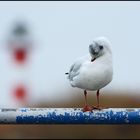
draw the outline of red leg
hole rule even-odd
[[[96,94],[97,98],[97,106],[93,106],[93,109],[96,109],[101,110],[99,98],[99,91],[98,89]]]
[[[87,92],[88,91],[84,90],[85,102],[85,107],[87,104]]]
[[[84,90],[85,101],[85,105],[83,109],[83,112],[90,111],[92,111],[92,107],[90,107],[87,103],[87,92],[88,91]]]
[[[97,97],[97,107],[101,106],[99,104],[99,90],[97,90],[97,95],[96,93]]]
[[[93,109],[99,109],[97,110],[105,109],[105,107],[101,107],[100,104],[99,95],[99,91],[98,89],[96,94],[97,98],[97,106],[94,107],[93,105]]]

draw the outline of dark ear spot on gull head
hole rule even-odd
[[[101,45],[99,47],[101,51],[103,48],[103,46]]]

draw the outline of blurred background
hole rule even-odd
[[[9,107],[83,107],[84,101],[83,91],[79,89],[71,87],[69,82],[64,72],[68,72],[71,65],[75,59],[88,53],[88,47],[95,37],[106,36],[110,41],[112,45],[114,74],[112,82],[107,86],[101,90],[101,105],[109,107],[140,107],[140,81],[139,74],[140,68],[139,64],[140,56],[139,54],[140,50],[139,44],[140,36],[140,21],[139,17],[140,9],[140,2],[102,2],[85,2],[64,2],[60,1],[32,2],[13,2],[0,2],[0,15],[1,19],[0,26],[0,77],[0,108]],[[74,138],[140,138],[139,129],[140,131],[140,125],[130,125],[27,125],[0,125],[0,138]],[[96,96],[95,92],[89,92],[88,96],[88,100],[91,105],[96,103]]]

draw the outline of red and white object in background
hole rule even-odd
[[[14,86],[13,87],[12,92],[12,96],[14,101],[18,103],[16,104],[23,105],[27,104],[29,90],[28,89],[24,84],[18,84]]]
[[[11,61],[12,59],[12,63],[11,67],[15,65],[21,66],[23,66],[19,68],[21,69],[16,69],[20,67],[13,67],[17,73],[17,74],[21,74],[17,76],[20,77],[21,77],[21,81],[19,78],[16,82],[13,78],[13,82],[16,83],[15,85],[11,84],[10,91],[9,93],[12,98],[11,98],[15,103],[18,106],[22,106],[26,105],[28,100],[29,94],[30,93],[25,82],[22,81],[22,74],[24,75],[27,71],[23,71],[26,69],[27,65],[25,65],[29,60],[30,51],[32,47],[31,44],[32,46],[31,38],[30,38],[27,26],[23,23],[18,23],[13,29],[9,37],[8,44],[8,48],[9,52],[6,52],[10,54],[8,55],[11,56],[11,60],[8,61]],[[22,73],[20,73],[21,70]]]
[[[23,47],[21,46],[22,47],[17,46],[17,48],[14,48],[12,54],[13,52],[13,57],[15,62],[19,64],[24,64],[22,63],[26,62],[27,56],[27,51],[24,47],[23,45]]]
[[[9,37],[8,44],[8,48],[10,51],[12,58],[13,61],[14,59],[14,63],[19,64],[17,65],[22,65],[26,63],[28,60],[29,54],[32,47],[32,43],[31,40],[27,27],[24,23],[18,23],[12,31]]]

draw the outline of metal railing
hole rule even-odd
[[[140,108],[112,108],[100,110],[94,110],[91,112],[83,112],[81,108],[20,108],[16,109],[8,108],[9,109],[5,108],[4,109],[0,109],[0,124],[140,124]]]

